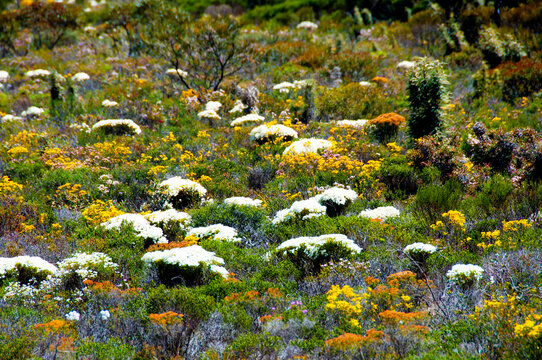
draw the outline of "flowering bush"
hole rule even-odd
[[[327,140],[321,139],[302,139],[295,141],[291,144],[284,150],[283,154],[293,155],[298,154],[308,153],[312,153],[316,154],[319,150],[328,149],[333,146],[332,142]]]
[[[116,216],[104,222],[100,226],[107,230],[121,230],[125,226],[131,226],[136,236],[143,238],[152,243],[161,242],[167,242],[167,239],[163,235],[163,231],[161,228],[151,225],[149,221],[142,215],[129,213]]]
[[[266,142],[279,140],[288,141],[298,137],[297,131],[293,129],[283,125],[273,125],[265,124],[256,127],[250,131],[250,139],[260,143],[264,143]]]
[[[482,279],[483,275],[484,269],[479,266],[470,264],[455,264],[446,274],[447,278],[453,283],[460,286],[467,286],[472,285],[476,282]]]
[[[396,208],[392,206],[388,206],[384,207],[380,207],[373,209],[369,210],[364,210],[360,212],[359,216],[371,219],[376,219],[385,220],[388,218],[396,217],[400,215],[400,211]]]
[[[97,132],[102,132],[107,135],[137,135],[141,133],[141,129],[133,120],[127,119],[109,119],[107,120],[102,120],[98,122],[92,126],[91,130]]]
[[[18,257],[6,258],[0,258],[0,278],[15,278],[21,285],[32,284],[38,284],[42,281],[49,275],[57,273],[58,269],[56,266],[39,257],[31,256],[16,256]]]
[[[191,180],[178,177],[173,177],[162,182],[158,185],[161,191],[167,198],[174,208],[181,209],[198,204],[202,201],[207,193],[207,190],[200,184]]]
[[[288,221],[293,220],[305,220],[310,218],[322,216],[326,214],[326,207],[322,205],[315,199],[311,198],[312,199],[296,201],[289,208],[278,211],[272,221],[273,224],[277,224]]]
[[[187,237],[193,236],[199,239],[211,239],[215,240],[233,242],[238,242],[242,240],[238,236],[237,230],[231,227],[225,226],[221,224],[214,224],[206,227],[198,227],[190,229],[187,233]]]

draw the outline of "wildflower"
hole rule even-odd
[[[480,266],[469,264],[455,264],[446,274],[447,278],[452,282],[459,285],[463,285],[472,284],[473,282],[481,280],[483,275],[484,270]]]
[[[298,136],[297,132],[293,129],[283,125],[273,125],[263,124],[251,130],[250,135],[251,139],[253,140],[262,142],[269,141],[279,138],[290,139],[297,138]]]
[[[30,78],[44,78],[48,77],[51,73],[50,71],[41,69],[36,69],[38,70],[32,70],[25,73],[25,77]]]
[[[358,120],[341,120],[336,122],[337,126],[342,127],[351,127],[357,129],[362,129],[368,122],[368,120],[362,119]]]
[[[287,82],[283,82],[273,86],[273,90],[278,90],[283,93],[285,93],[289,92],[290,89],[295,88],[295,86],[293,83]]]
[[[216,240],[231,242],[239,242],[242,240],[236,236],[238,236],[237,230],[231,227],[220,224],[215,224],[204,227],[198,227],[190,229],[187,233],[187,237],[190,236],[194,236],[199,239],[210,238]]]
[[[236,100],[234,104],[234,107],[228,112],[231,114],[242,112],[247,108],[247,106],[243,104],[241,100]]]
[[[296,26],[297,29],[305,29],[310,31],[318,29],[318,25],[312,22],[308,21],[303,21]]]
[[[37,273],[42,272],[53,274],[57,273],[58,269],[56,266],[48,262],[40,257],[34,256],[18,256],[10,258],[0,257],[0,279],[4,276],[9,272],[15,271],[19,268],[34,269]]]
[[[190,215],[184,212],[181,212],[174,209],[169,209],[162,211],[156,211],[149,214],[145,215],[145,218],[152,224],[157,225],[161,224],[166,225],[172,223],[178,223],[182,225],[182,227],[189,224],[192,219]]]
[[[7,114],[3,116],[2,115],[1,122],[6,123],[4,122],[21,121],[22,119],[22,117],[17,116],[9,114]]]
[[[220,102],[216,101],[208,101],[205,106],[205,110],[210,111],[218,112],[222,105]]]
[[[66,314],[65,316],[68,321],[79,321],[80,319],[80,313],[74,310]]]
[[[142,256],[142,260],[147,263],[163,262],[167,264],[182,266],[199,267],[200,264],[209,265],[211,271],[219,274],[224,278],[228,279],[229,273],[224,267],[218,265],[224,264],[224,260],[221,258],[216,256],[214,252],[205,251],[200,245],[193,245],[187,247],[177,248],[161,251],[149,252]]]
[[[291,239],[284,242],[276,248],[275,252],[278,253],[286,252],[293,253],[300,249],[302,249],[311,257],[315,258],[321,255],[324,245],[329,243],[333,243],[340,245],[353,254],[360,253],[362,249],[344,234],[328,234],[315,237],[300,237]]]
[[[111,258],[107,254],[99,252],[88,253],[84,252],[76,252],[76,253],[67,258],[64,259],[57,264],[59,269],[55,276],[58,278],[67,278],[73,274],[77,274],[82,280],[93,279],[98,276],[99,272],[108,271],[116,272],[119,268],[119,265],[113,262]]]
[[[0,83],[6,82],[9,78],[9,73],[6,71],[0,70]]]
[[[127,119],[110,119],[106,120],[102,120],[92,126],[92,131],[100,130],[102,129],[107,133],[136,135],[141,133],[141,129],[133,120]]]
[[[110,108],[110,107],[114,107],[118,106],[118,103],[114,101],[111,101],[107,99],[102,102],[102,106]]]
[[[375,85],[376,84],[366,81],[360,81],[359,84],[360,86],[365,87],[374,87]]]
[[[249,115],[242,116],[237,118],[230,123],[231,126],[237,126],[242,125],[247,123],[260,122],[262,121],[266,118],[257,114],[247,114]]]
[[[111,316],[110,312],[107,310],[101,310],[99,314],[100,314],[101,321],[102,320],[108,320]]]
[[[46,111],[43,109],[38,107],[32,106],[30,107],[21,113],[21,116],[24,117],[30,118],[33,117],[37,117],[44,113]]]
[[[175,77],[179,76],[184,78],[188,76],[188,74],[187,72],[180,69],[176,69],[172,68],[166,71],[166,74],[171,77]]]
[[[167,242],[167,238],[163,237],[163,233],[162,229],[152,225],[150,223],[143,215],[127,213],[113,217],[101,224],[101,226],[107,230],[120,230],[123,225],[131,225],[133,228],[136,235],[143,238],[147,239],[151,239],[155,242]]]
[[[292,204],[290,208],[278,211],[272,221],[273,224],[276,224],[298,218],[302,220],[305,220],[310,218],[322,216],[326,214],[326,207],[322,205],[315,199],[311,197],[311,199],[296,201]]]
[[[415,65],[416,63],[413,61],[400,61],[396,66],[397,69],[402,70],[408,70],[412,69]]]
[[[215,110],[205,110],[198,113],[197,116],[202,119],[215,120],[220,120],[221,118],[217,113]]]
[[[257,199],[253,199],[246,197],[232,197],[225,199],[224,202],[229,205],[246,206],[257,207],[261,207],[263,202],[262,201],[262,200]]]
[[[159,183],[159,187],[164,190],[162,191],[170,197],[174,197],[178,196],[182,193],[188,191],[197,193],[200,197],[204,197],[206,195],[207,191],[203,186],[198,183],[191,180],[178,177],[173,177]]]
[[[436,247],[432,245],[419,242],[416,242],[405,247],[403,250],[404,253],[409,256],[427,256],[433,254],[437,249]]]
[[[358,216],[373,219],[379,219],[384,220],[391,217],[396,217],[400,215],[400,211],[396,208],[392,206],[388,206],[384,207],[380,207],[370,210],[362,210]]]
[[[89,75],[83,72],[79,72],[72,76],[72,80],[75,82],[82,83],[80,82],[86,81],[90,79]]]
[[[314,153],[314,154],[318,153],[318,150],[331,148],[333,145],[331,141],[320,139],[315,139],[311,138],[309,139],[301,139],[292,143],[284,150],[283,155],[286,154],[293,155],[291,154]]]

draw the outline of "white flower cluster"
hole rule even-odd
[[[216,101],[208,101],[205,106],[205,110],[213,111],[217,113],[222,106],[222,105],[220,102]]]
[[[437,247],[433,245],[419,242],[417,242],[409,245],[404,248],[403,252],[406,254],[410,256],[423,255],[428,255],[432,254],[437,251]]]
[[[307,80],[297,80],[292,83],[290,82],[284,82],[277,84],[273,86],[273,90],[278,90],[283,93],[287,93],[292,89],[300,89],[309,85],[309,81]]]
[[[34,256],[18,256],[10,258],[0,257],[0,277],[2,277],[9,271],[15,270],[17,265],[27,268],[33,268],[40,272],[44,271],[49,273],[54,274],[58,271],[58,268],[54,265],[48,262],[40,257]]]
[[[400,211],[396,208],[392,206],[387,206],[385,207],[380,207],[373,209],[369,210],[364,210],[360,212],[359,216],[362,217],[373,219],[379,219],[384,220],[388,218],[400,216]]]
[[[167,264],[173,265],[197,267],[203,264],[207,266],[210,265],[212,271],[220,274],[227,279],[229,272],[223,267],[217,264],[224,264],[224,260],[216,255],[214,252],[207,251],[198,245],[193,245],[188,247],[169,249],[169,250],[149,252],[142,256],[142,260],[145,262],[150,264],[161,261]]]
[[[308,255],[312,257],[316,257],[322,253],[322,248],[326,243],[333,242],[342,245],[353,253],[359,253],[362,249],[344,234],[328,234],[315,237],[300,237],[291,239],[284,242],[276,248],[275,253],[286,252],[293,253],[299,249],[303,248]]]
[[[471,264],[455,264],[446,274],[447,278],[452,282],[459,285],[463,285],[477,281],[481,280],[483,275],[484,269],[479,266]]]
[[[297,132],[293,129],[283,125],[272,125],[265,124],[258,126],[251,130],[250,134],[251,140],[262,141],[280,137],[293,138],[298,138]]]
[[[340,120],[336,122],[337,126],[342,127],[351,127],[357,129],[362,129],[368,122],[368,120],[364,119],[360,119],[358,120]]]
[[[369,88],[372,87],[376,86],[375,84],[367,81],[360,81],[359,84],[360,86]]]
[[[22,117],[17,116],[9,114],[5,114],[1,119],[1,122],[5,122],[20,121],[22,120]]]
[[[0,70],[0,83],[5,82],[9,79],[9,73],[6,71]]]
[[[314,30],[318,29],[318,25],[313,22],[308,21],[304,21],[300,23],[295,27],[298,29]]]
[[[156,211],[149,214],[145,215],[145,217],[151,224],[156,225],[161,225],[159,224],[167,225],[171,223],[180,223],[183,228],[190,223],[192,219],[190,215],[185,212],[178,211],[175,209],[167,209],[169,210]]]
[[[31,70],[25,73],[25,77],[30,78],[43,78],[47,77],[51,74],[50,71],[41,69],[37,69],[35,70]]]
[[[409,70],[413,68],[417,64],[413,61],[405,61],[407,60],[399,62],[396,66],[396,68],[400,70]]]
[[[234,104],[234,107],[228,112],[231,114],[242,112],[247,108],[247,105],[243,104],[244,103],[240,100],[236,100]]]
[[[4,289],[4,293],[3,298],[4,300],[13,299],[20,299],[25,298],[25,301],[36,298],[37,294],[39,293],[39,289],[33,286],[19,283],[20,282],[10,282]]]
[[[37,117],[44,113],[45,110],[41,108],[33,106],[31,106],[20,114],[22,115],[20,116],[29,118],[32,117]]]
[[[353,190],[340,187],[336,186],[328,189],[324,191],[324,192],[313,197],[316,200],[321,204],[327,202],[332,202],[338,205],[344,205],[351,201],[355,201],[358,197],[358,194]]]
[[[80,319],[80,313],[74,310],[66,314],[65,317],[68,321],[79,321]]]
[[[202,198],[206,195],[207,191],[203,186],[198,183],[191,180],[178,177],[173,177],[161,182],[159,186],[168,197],[174,197],[178,195],[182,192],[192,191],[198,193]]]
[[[298,218],[305,220],[310,218],[324,216],[326,213],[326,207],[320,204],[315,198],[310,198],[306,200],[295,201],[290,208],[281,210],[276,213],[272,221],[273,224],[278,224],[287,221],[291,219]]]
[[[59,262],[58,265],[59,270],[56,275],[57,277],[62,278],[74,272],[80,276],[83,280],[88,279],[93,279],[97,277],[100,270],[107,271],[118,271],[119,265],[113,262],[109,256],[100,252],[89,253],[81,252],[76,252],[75,254]]]
[[[104,101],[103,99],[102,106],[110,108],[110,107],[114,107],[118,106],[118,103],[114,101],[111,101],[107,99],[105,99]]]
[[[230,126],[238,126],[246,123],[259,122],[263,121],[266,118],[262,116],[257,114],[249,114],[237,118],[231,122]]]
[[[249,198],[250,197],[232,197],[225,199],[224,202],[229,205],[246,206],[257,207],[261,207],[263,203],[262,200]]]
[[[80,82],[86,81],[90,79],[90,76],[87,74],[83,72],[78,72],[80,73],[77,73],[72,76],[72,80],[75,82],[82,83]]]
[[[163,235],[163,230],[160,228],[152,225],[144,216],[139,214],[127,213],[112,218],[101,224],[99,224],[107,230],[120,230],[122,226],[128,224],[132,226],[137,236],[147,239],[152,239],[156,243],[168,243],[167,239]]]
[[[178,69],[171,68],[166,71],[166,73],[168,76],[175,77],[179,76],[183,77],[183,78],[188,76],[188,73],[185,71]]]
[[[283,155],[294,155],[299,154],[310,153],[317,154],[319,150],[332,148],[333,144],[331,141],[322,139],[309,138],[307,139],[301,139],[292,143],[284,150]]]
[[[92,131],[95,131],[99,129],[106,128],[125,127],[129,129],[132,135],[136,135],[141,133],[141,129],[133,120],[127,119],[109,119],[105,120],[101,120],[92,126]]]
[[[231,227],[220,224],[214,224],[209,226],[203,227],[199,227],[193,228],[188,231],[186,235],[189,236],[194,236],[200,239],[211,238],[214,240],[224,241],[231,242],[240,242],[241,240],[238,236],[237,230]]]

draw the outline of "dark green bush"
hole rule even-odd
[[[462,185],[456,180],[451,179],[445,182],[444,185],[429,185],[423,188],[420,188],[416,194],[416,197],[412,205],[412,209],[414,213],[420,216],[430,223],[433,223],[441,219],[441,214],[450,210],[458,208],[463,196],[463,192]]]

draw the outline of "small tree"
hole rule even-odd
[[[441,127],[441,117],[440,108],[447,96],[447,79],[440,63],[436,60],[425,58],[416,63],[416,65],[410,73],[408,83],[408,91],[410,106],[410,117],[408,121],[409,135],[414,139],[433,134]]]
[[[175,9],[168,9],[164,14],[163,24],[154,30],[154,45],[155,51],[168,60],[173,67],[187,72],[188,76],[179,70],[178,75],[180,80],[186,88],[201,87],[217,91],[224,79],[240,71],[251,59],[250,44],[243,41],[240,35],[240,28],[238,23],[232,16],[220,16],[216,17],[204,16],[195,21],[190,21],[190,16]]]

